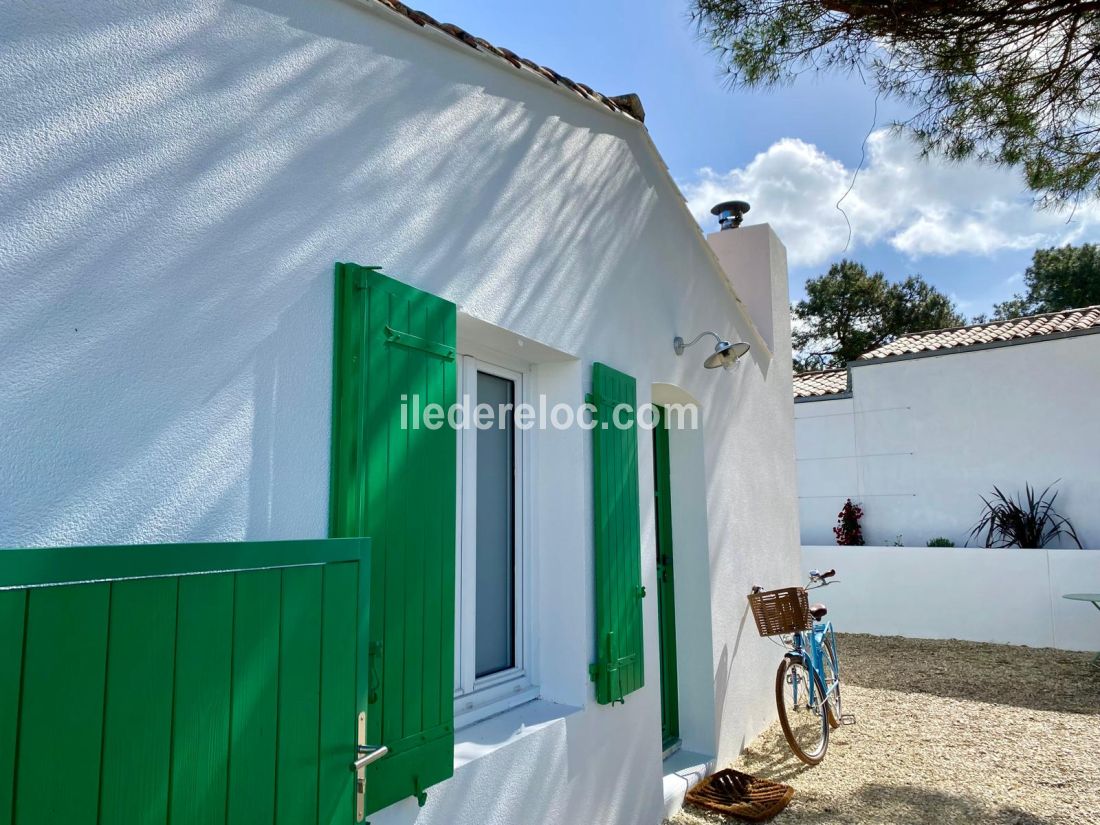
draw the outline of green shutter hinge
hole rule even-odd
[[[387,343],[393,344],[420,351],[439,357],[447,361],[454,361],[456,353],[454,348],[405,332],[398,330],[386,325],[383,332]]]
[[[646,598],[646,590],[645,586],[641,586],[636,589],[637,594],[639,598]]]
[[[366,266],[355,264],[349,264],[337,263],[337,268],[344,266],[356,267],[362,274],[381,273],[382,266],[378,265],[372,265]],[[369,289],[369,284],[363,283],[354,283],[354,289],[358,291],[365,291]]]

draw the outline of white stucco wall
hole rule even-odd
[[[1096,507],[1100,473],[1100,335],[1087,335],[929,357],[857,365],[851,369],[852,398],[796,402],[795,407],[802,538],[805,544],[830,544],[837,514],[847,496],[862,503],[867,544],[893,544],[899,534],[905,544],[924,546],[931,537],[944,536],[963,546],[982,509],[979,495],[989,496],[995,484],[1009,494],[1022,493],[1025,482],[1041,488],[1060,479],[1056,509],[1071,519],[1086,547],[1100,545],[1100,508]]]
[[[953,639],[1087,651],[1100,650],[1100,615],[1089,602],[1063,599],[1064,594],[1100,592],[1100,552],[1074,549],[1039,550],[966,548],[840,547],[832,546],[804,546],[803,571],[837,569],[836,585],[813,592],[813,600],[825,602],[838,631],[918,638]]]
[[[672,457],[690,504],[677,511],[701,577],[677,582],[692,598],[685,615],[709,618],[710,636],[686,637],[681,645],[681,691],[697,700],[691,744],[726,762],[771,718],[775,651],[747,623],[744,595],[754,583],[777,585],[796,579],[799,565],[785,268],[778,243],[766,227],[745,228],[723,260],[734,268],[766,249],[776,271],[771,355],[739,307],[641,126],[378,9],[340,0],[219,2],[75,2],[0,5],[0,112],[0,444],[0,547],[320,537],[327,533],[333,262],[343,260],[382,266],[388,274],[457,302],[468,330],[491,324],[544,391],[581,402],[595,359],[635,375],[643,403],[655,384],[674,388],[701,404],[704,432]],[[542,701],[459,734],[456,777],[431,791],[426,809],[408,801],[371,818],[376,823],[656,823],[662,814],[656,598],[645,600],[646,687],[621,707],[596,706],[586,672],[593,655],[590,458],[588,437],[574,430],[535,441],[535,622]],[[677,359],[670,340],[706,329],[754,344],[733,373],[702,370],[703,346]],[[641,439],[644,583],[655,593],[651,448]]]

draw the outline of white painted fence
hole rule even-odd
[[[923,638],[969,640],[1077,650],[1100,650],[1100,614],[1089,602],[1063,600],[1064,593],[1100,593],[1100,550],[1045,550],[900,547],[803,546],[803,570],[836,568],[836,585],[816,591],[811,598],[825,603],[838,631]]]

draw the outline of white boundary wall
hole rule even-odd
[[[804,545],[831,543],[838,513],[848,497],[864,506],[863,532],[867,541],[891,545],[899,534],[906,544],[923,546],[928,540],[943,535],[961,546],[982,513],[981,495],[988,497],[995,485],[1014,497],[1028,482],[1040,490],[1057,481],[1057,511],[1071,520],[1085,545],[1100,546],[1100,508],[1095,506],[1100,476],[1100,442],[1095,425],[1100,416],[1100,333],[887,362],[857,361],[851,369],[852,398],[795,402],[801,537]]]
[[[1044,550],[904,547],[869,547],[803,546],[803,570],[836,568],[838,584],[812,594],[826,605],[838,631],[937,639],[957,639],[1075,650],[1100,650],[1100,614],[1089,603],[1062,599],[1065,593],[1100,592],[1100,551],[1055,549]]]

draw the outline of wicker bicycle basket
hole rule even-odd
[[[775,590],[758,592],[747,596],[760,635],[765,637],[792,633],[812,629],[813,623],[809,610],[807,593],[802,587],[789,587]]]

